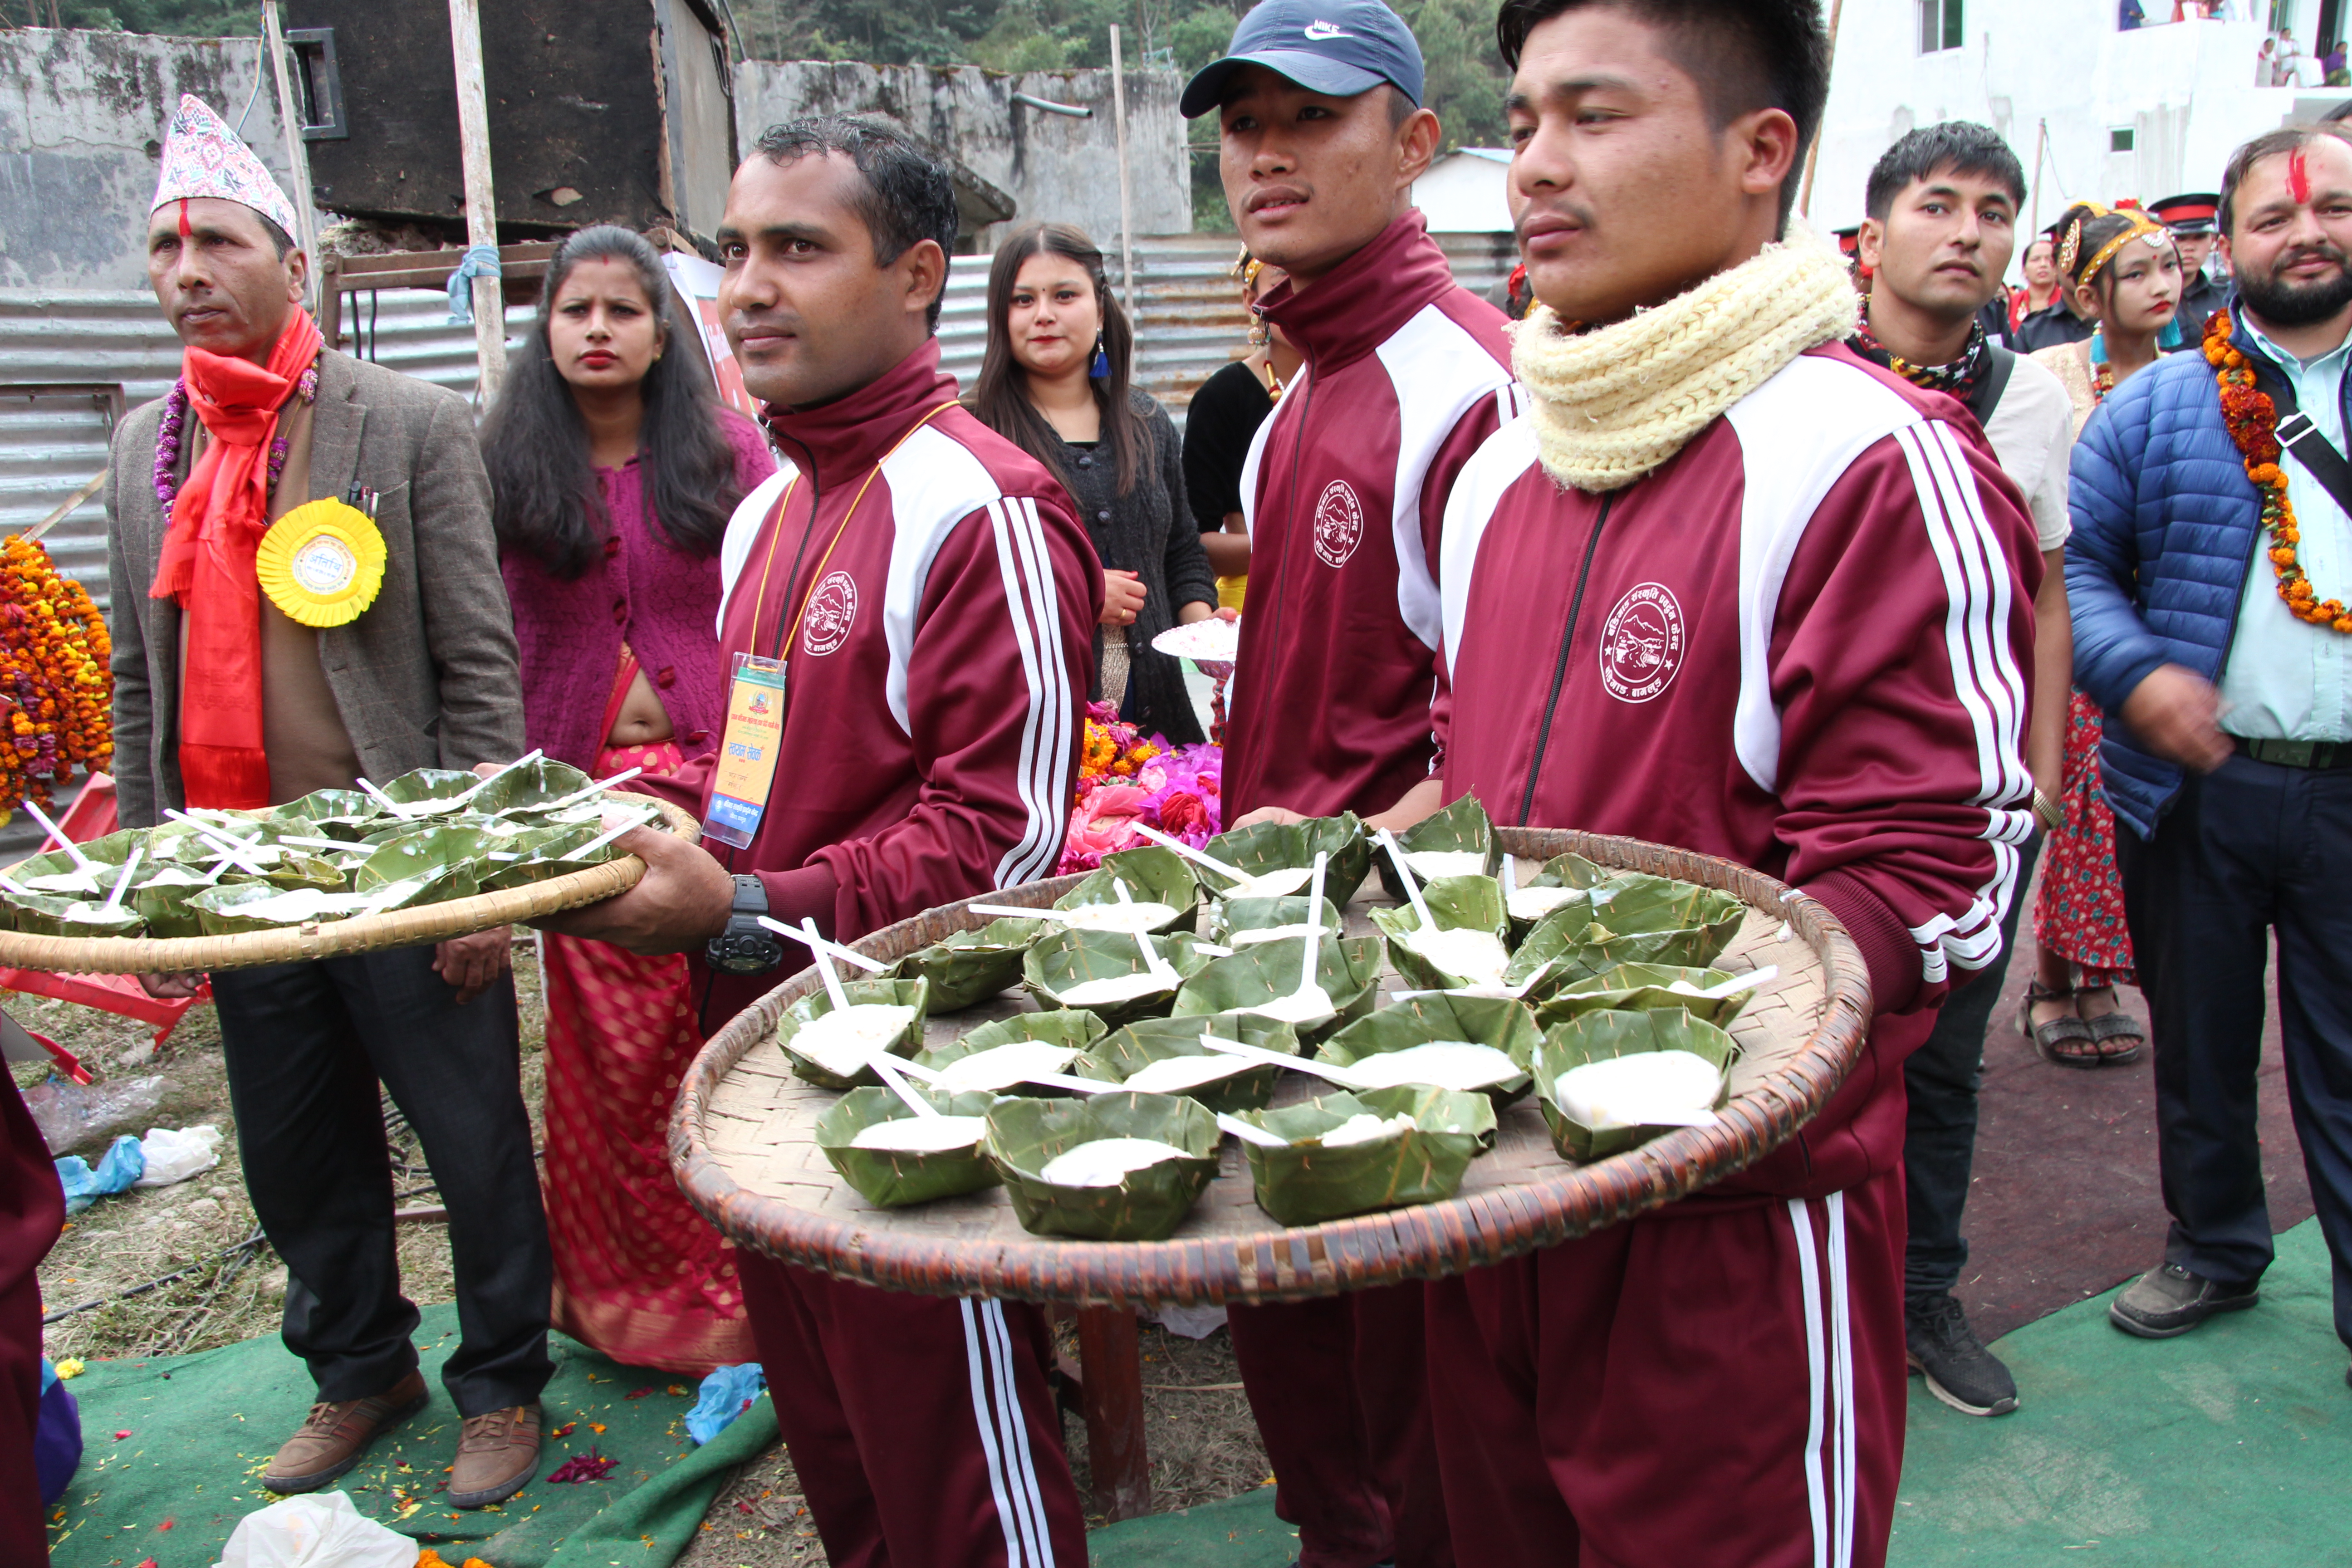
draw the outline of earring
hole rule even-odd
[[[1110,365],[1101,335],[1098,331],[1097,347],[1089,368],[1089,378],[1097,381],[1109,379],[1112,374]]]
[[[1270,341],[1270,331],[1263,318],[1254,318],[1246,334],[1246,341],[1254,349],[1266,347]]]

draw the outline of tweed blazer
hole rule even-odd
[[[330,689],[366,777],[383,781],[421,765],[457,769],[514,758],[524,747],[516,639],[497,557],[488,490],[468,404],[459,395],[330,350],[321,354],[310,459],[310,499],[343,496],[354,482],[375,490],[387,557],[380,595],[355,621],[320,632],[320,656]],[[109,519],[117,805],[124,826],[149,826],[184,801],[179,763],[181,609],[172,601],[149,598],[166,529],[151,479],[163,407],[160,399],[131,413],[113,434],[104,500]]]

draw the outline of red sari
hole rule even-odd
[[[681,1077],[701,1045],[684,955],[643,957],[599,942],[541,933],[546,1006],[546,1148],[541,1181],[554,1260],[553,1325],[624,1364],[701,1375],[716,1366],[756,1360],[730,1245],[688,1205],[669,1169],[666,1134]],[[595,763],[598,777],[635,766],[654,774],[676,772],[682,760],[675,741],[650,745],[604,748]],[[602,731],[608,737],[639,668],[626,647]]]

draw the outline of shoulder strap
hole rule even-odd
[[[2001,345],[1989,342],[1985,349],[1988,358],[1984,373],[1971,390],[1966,403],[1981,426],[1987,424],[1999,403],[2012,374],[2017,354]]]
[[[2247,357],[2262,390],[2270,395],[2277,413],[2275,434],[2283,448],[2292,453],[2311,475],[2319,481],[2347,517],[2352,517],[2352,467],[2300,409],[2290,380],[2263,356],[2249,353]]]

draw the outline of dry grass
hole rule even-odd
[[[241,1176],[216,1019],[209,1005],[192,1009],[159,1054],[146,1026],[69,1004],[12,994],[6,1007],[26,1026],[60,1041],[103,1081],[162,1074],[171,1088],[147,1127],[215,1123],[225,1134],[219,1166],[177,1185],[103,1198],[74,1220],[39,1272],[48,1310],[98,1300],[109,1303],[47,1326],[44,1349],[52,1359],[134,1357],[203,1350],[278,1332],[287,1273],[265,1241],[231,1253],[257,1232]],[[1266,1459],[1238,1390],[1181,1391],[1239,1380],[1226,1334],[1190,1342],[1147,1322],[1141,1336],[1155,1510],[1175,1510],[1250,1490],[1266,1480]],[[678,1562],[686,1568],[822,1568],[825,1562],[787,1457],[780,1446],[743,1467],[722,1490],[699,1533]],[[421,1306],[454,1299],[446,1226],[415,1223],[399,1227],[403,1291]],[[535,951],[527,939],[516,948],[524,1092],[539,1135],[544,1087],[543,1013]],[[395,1188],[409,1205],[431,1205],[433,1187],[412,1131],[393,1120]],[[1084,1424],[1072,1415],[1063,1424],[1081,1499],[1089,1492]],[[121,1300],[123,1291],[195,1264],[194,1272],[143,1294]],[[20,1068],[15,1076],[27,1088],[47,1075],[41,1068]],[[1075,1359],[1075,1331],[1064,1326],[1064,1349]]]

